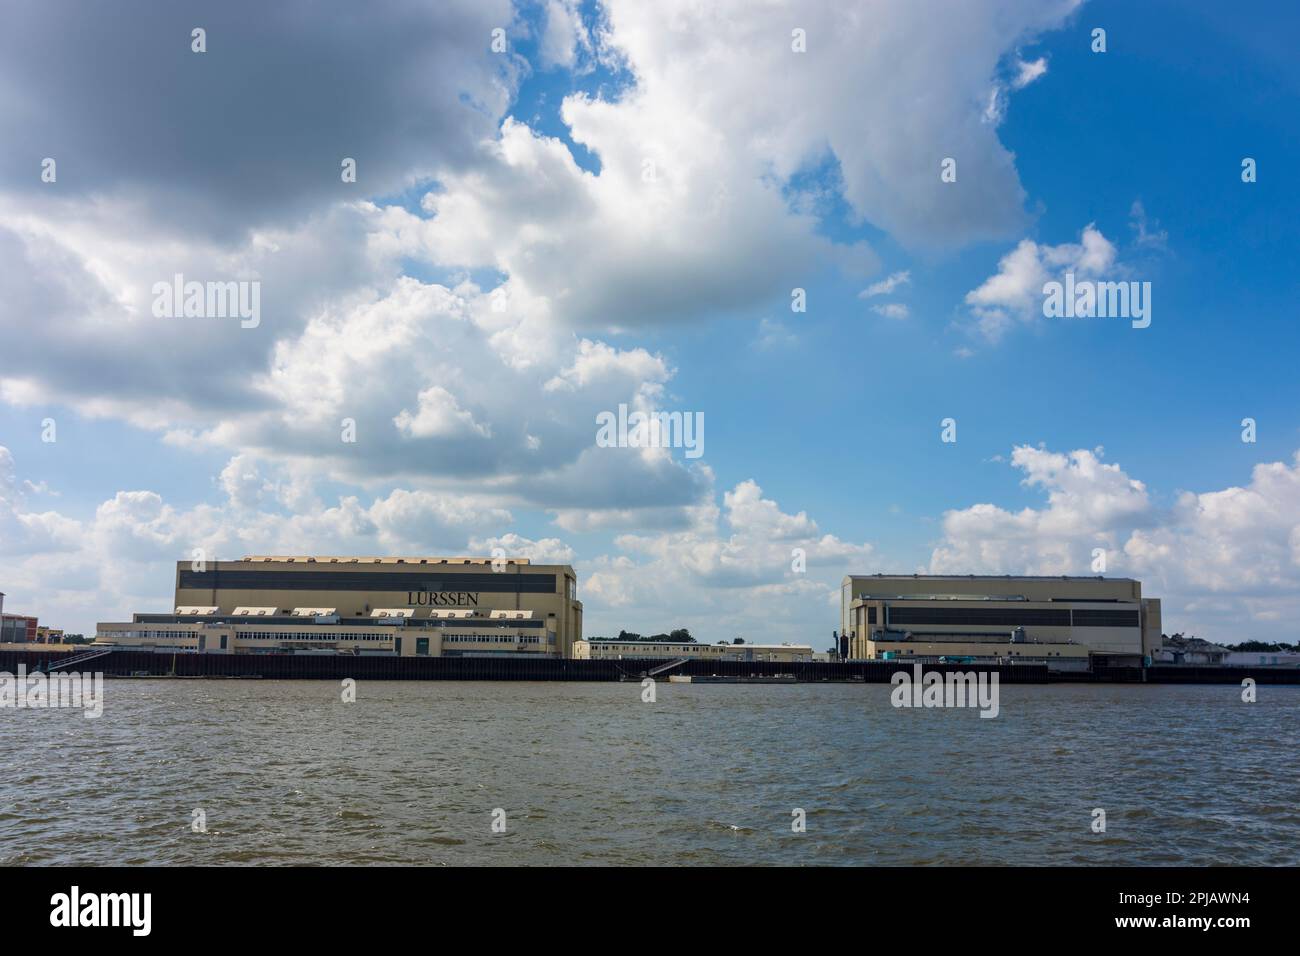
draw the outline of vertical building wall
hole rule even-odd
[[[850,611],[851,606],[853,585],[851,577],[846,577],[842,583],[841,590],[841,611],[840,636],[851,634],[853,627]]]
[[[1142,639],[1144,656],[1151,658],[1162,645],[1162,630],[1161,603],[1160,599],[1143,598],[1142,603]]]

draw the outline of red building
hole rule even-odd
[[[31,643],[36,641],[38,621],[36,617],[3,613],[3,605],[4,595],[0,592],[0,643]]]

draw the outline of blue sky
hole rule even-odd
[[[1289,48],[1298,17],[1287,4],[972,2],[949,24],[915,4],[873,4],[848,24],[818,5],[760,11],[723,3],[713,15],[558,2],[394,12],[349,39],[342,25],[318,24],[212,22],[210,53],[187,51],[192,8],[152,18],[136,44],[168,51],[104,75],[103,125],[23,70],[44,54],[73,77],[115,49],[62,50],[70,7],[24,8],[4,81],[23,92],[0,173],[0,252],[9,293],[0,317],[0,585],[9,606],[75,629],[169,602],[170,563],[203,546],[215,553],[464,553],[494,547],[579,567],[590,633],[689,626],[704,638],[824,640],[835,625],[834,589],[843,573],[887,570],[1088,574],[1093,547],[1165,601],[1166,627],[1220,639],[1290,639],[1300,573],[1300,425],[1296,412],[1297,195],[1288,166],[1296,151],[1300,71]],[[1134,330],[1125,319],[1047,319],[1008,257],[1019,247],[1037,263],[1073,260],[1087,228],[1108,253],[1103,279],[1151,282],[1152,325]],[[269,310],[260,329],[149,327],[144,291],[179,270],[260,278]],[[623,403],[704,413],[705,456],[594,448],[594,412]],[[183,150],[161,150],[116,107],[135,85],[170,69],[194,98],[187,113],[162,89],[151,113],[179,139],[229,124],[222,177]],[[279,31],[297,36],[321,82],[316,90],[265,61]],[[982,331],[968,295],[999,276],[1030,296],[1000,298],[998,332]],[[329,436],[349,408],[362,420],[363,443],[342,451]],[[358,156],[361,179],[350,191],[333,182],[339,154]],[[39,183],[39,158],[58,152],[59,184]],[[275,188],[243,189],[271,168],[290,171]],[[508,29],[508,53],[485,50],[493,23]],[[940,159],[957,157],[957,183],[938,185]],[[900,272],[909,278],[884,295],[859,293]],[[807,24],[808,52],[790,51],[790,28]],[[509,292],[509,312],[493,317],[492,291]],[[661,170],[656,186],[637,175],[646,157]],[[1258,161],[1258,182],[1242,183],[1242,158]],[[789,568],[794,547],[810,554],[807,573]],[[790,311],[792,288],[806,290],[807,312]],[[957,420],[957,442],[939,440],[946,417]],[[1091,51],[1093,28],[1106,29],[1107,52]],[[44,418],[57,420],[58,441],[41,441]],[[1244,417],[1257,421],[1257,442],[1241,441]],[[263,88],[231,86],[232,75],[259,77]]]

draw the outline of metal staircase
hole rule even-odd
[[[57,669],[72,665],[76,665],[105,656],[114,652],[110,649],[99,649],[75,655],[48,663],[47,672],[51,672]]]
[[[646,677],[656,677],[659,675],[678,667],[688,661],[685,657],[662,664],[650,669],[646,673]]]

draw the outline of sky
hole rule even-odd
[[[1300,68],[1293,55],[1300,15],[1290,3],[873,0],[854,4],[675,0],[395,2],[323,13],[316,4],[16,2],[0,35],[0,582],[6,608],[76,632],[171,605],[175,561],[260,554],[508,555],[575,566],[588,636],[689,628],[698,639],[830,643],[845,573],[1095,574],[1136,577],[1163,605],[1164,628],[1222,642],[1295,639],[1300,596],[1300,389],[1296,378],[1300,193],[1294,186]],[[1067,278],[1139,289],[1146,315],[1050,316],[1044,290]],[[238,283],[258,304],[241,315],[195,314],[159,302],[177,274],[187,283]],[[631,412],[679,412],[704,426],[695,448],[670,431],[603,441],[597,422],[623,405]]]

